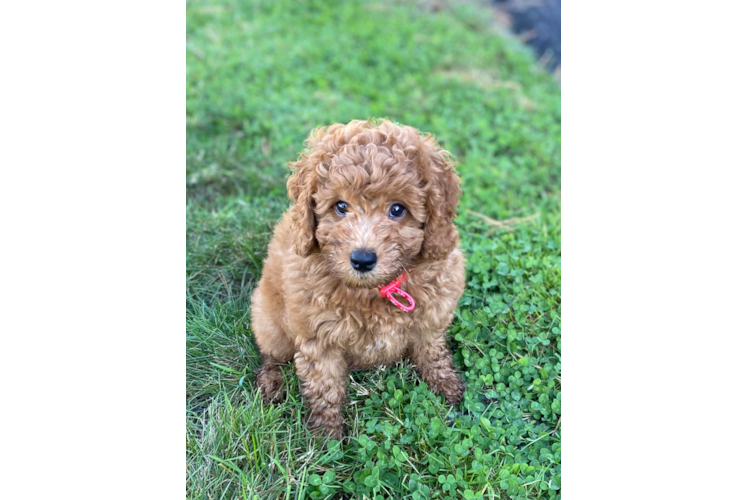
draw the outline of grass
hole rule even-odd
[[[440,11],[427,10],[425,2],[275,1],[187,2],[187,388],[187,497],[204,499],[379,498],[557,498],[560,494],[560,91],[557,84],[533,63],[529,50],[497,34],[485,20],[490,14],[468,2],[442,2]],[[386,117],[433,133],[457,158],[464,192],[457,220],[467,264],[467,287],[449,334],[450,344],[468,387],[463,404],[453,408],[427,390],[407,363],[352,375],[346,412],[350,441],[324,443],[311,438],[301,421],[304,411],[292,365],[285,370],[289,391],[283,403],[265,406],[252,386],[258,359],[249,313],[249,296],[260,275],[272,229],[288,205],[285,190],[289,161],[296,158],[310,129],[321,125],[371,117]]]

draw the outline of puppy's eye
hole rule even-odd
[[[399,204],[393,204],[390,209],[389,214],[392,218],[400,218],[405,215],[406,211],[405,207]]]
[[[348,205],[346,202],[342,201],[338,201],[335,205],[335,210],[339,215],[344,216],[345,214],[348,210]]]

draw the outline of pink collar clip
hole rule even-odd
[[[406,273],[404,272],[397,278],[388,284],[387,285],[379,286],[380,295],[390,300],[395,305],[403,311],[410,312],[415,308],[415,302],[411,296],[399,288],[406,280]],[[400,295],[408,301],[408,305],[403,304],[394,298],[394,294]]]

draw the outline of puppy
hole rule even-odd
[[[458,233],[453,223],[461,191],[451,155],[430,136],[422,136],[416,129],[383,120],[336,124],[312,131],[298,160],[289,164],[294,170],[286,185],[292,204],[275,229],[259,283],[252,297],[252,325],[263,363],[255,378],[265,400],[276,401],[284,394],[280,365],[293,359],[308,410],[307,426],[312,430],[340,440],[344,432],[342,405],[346,399],[348,371],[389,364],[408,356],[432,391],[444,394],[448,403],[458,403],[463,398],[464,384],[454,365],[444,337],[464,288],[464,257],[457,247]]]

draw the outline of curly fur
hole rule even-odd
[[[264,362],[255,376],[264,399],[276,402],[283,394],[283,380],[279,365],[293,359],[308,410],[309,428],[339,439],[343,434],[342,406],[347,392],[347,375],[350,370],[365,369],[409,357],[424,380],[437,393],[443,393],[450,403],[460,402],[465,388],[446,345],[445,333],[464,288],[464,258],[457,246],[458,234],[453,222],[461,192],[451,156],[430,135],[422,136],[416,129],[384,121],[355,121],[314,130],[307,139],[305,151],[291,165],[294,171],[286,187],[293,203],[275,229],[259,284],[252,297],[252,327]],[[410,271],[403,287],[416,301],[416,309],[407,314],[379,295],[377,287],[395,279],[404,270]],[[367,274],[351,268],[350,251],[362,247],[377,252],[377,265]],[[400,220],[388,216],[390,206],[397,201],[408,210]],[[343,217],[334,210],[335,202],[346,201],[350,208]]]

